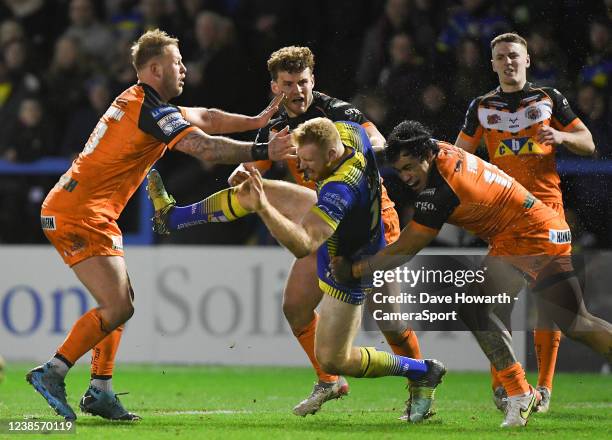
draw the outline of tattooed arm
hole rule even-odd
[[[238,141],[225,137],[208,135],[199,129],[196,129],[189,133],[176,143],[174,148],[179,151],[183,152],[204,161],[222,164],[233,164],[252,161],[262,159],[254,156],[254,150],[261,149],[261,145],[254,147],[255,143]],[[269,159],[274,160],[282,160],[294,157],[295,149],[291,144],[291,140],[287,130],[283,130],[270,140],[269,145],[265,147],[269,154]]]
[[[174,147],[177,150],[195,157],[203,161],[224,164],[233,164],[251,160],[252,156],[251,151],[253,143],[237,141],[226,137],[208,135],[200,130],[194,130],[182,138]]]

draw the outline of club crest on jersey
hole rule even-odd
[[[533,154],[538,155],[544,154],[544,152],[540,144],[539,144],[530,137],[523,137],[519,138],[513,138],[501,140],[496,149],[494,157],[497,158],[508,156],[525,155]]]
[[[537,120],[542,116],[542,112],[538,107],[534,106],[531,106],[526,109],[525,114],[526,117],[531,120]]]
[[[494,113],[492,114],[487,115],[487,123],[491,125],[493,125],[497,124],[501,122],[501,117],[497,114]]]

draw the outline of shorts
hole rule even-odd
[[[492,239],[488,256],[499,256],[527,275],[531,282],[536,284],[548,277],[562,273],[572,272],[573,268],[571,260],[571,234],[568,226],[563,217],[559,216],[546,222],[539,227],[534,227],[527,233],[510,237],[497,236]]]
[[[41,212],[41,226],[46,237],[59,253],[66,264],[72,266],[92,256],[124,256],[121,231],[115,221],[104,218],[74,218],[44,209]]]
[[[396,241],[399,236],[401,231],[399,217],[394,207],[395,205],[388,196],[385,186],[381,184],[381,214],[384,228],[385,242],[388,245]]]

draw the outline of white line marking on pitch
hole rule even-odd
[[[210,411],[202,410],[190,410],[186,411],[182,411],[166,412],[156,413],[159,415],[204,415],[225,414],[251,414],[253,411],[247,411],[225,410],[208,410]]]

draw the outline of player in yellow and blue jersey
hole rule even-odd
[[[317,200],[300,221],[294,221],[281,213],[269,199],[271,182],[263,180],[257,169],[251,167],[251,176],[232,193],[232,207],[257,212],[274,237],[298,258],[317,252],[319,286],[324,293],[320,308],[320,318],[315,337],[315,351],[318,361],[326,372],[355,377],[401,376],[411,380],[411,403],[408,417],[411,422],[420,422],[428,415],[433,399],[434,391],[445,373],[445,367],[437,360],[420,360],[377,350],[371,347],[355,347],[353,342],[359,328],[365,296],[372,290],[372,279],[361,279],[339,284],[331,274],[330,258],[340,256],[355,259],[369,255],[384,247],[383,229],[380,210],[380,178],[372,147],[363,127],[351,122],[332,122],[325,118],[315,118],[300,125],[292,134],[298,157],[300,169],[308,179],[317,182]],[[287,191],[300,190],[299,186],[285,183]]]

